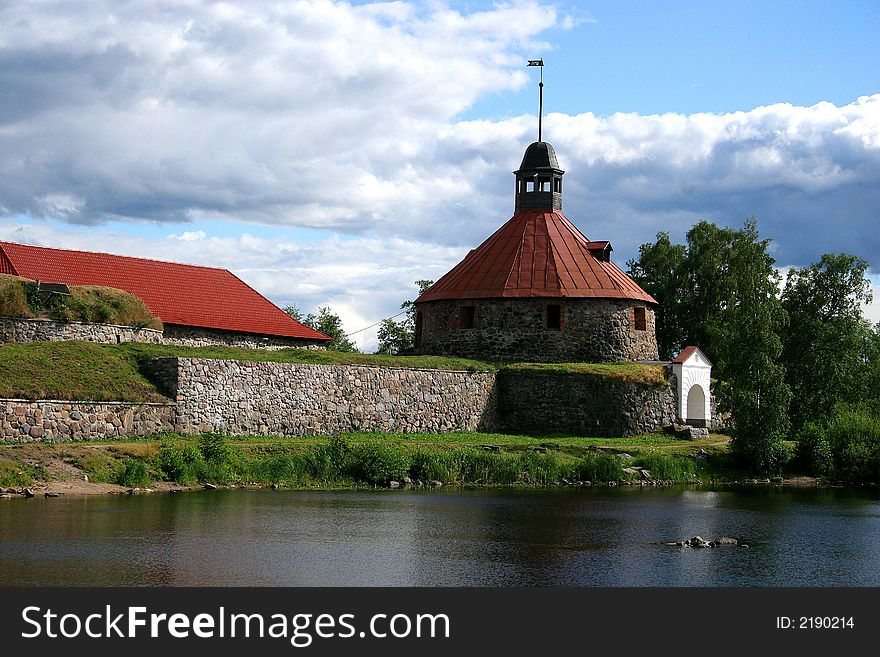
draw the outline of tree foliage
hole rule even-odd
[[[871,300],[870,284],[865,277],[868,267],[867,260],[841,253],[823,255],[819,262],[804,268],[790,269],[782,296],[782,303],[790,318],[790,324],[783,337],[784,348],[783,357],[787,372],[787,380],[794,394],[791,410],[792,424],[796,431],[809,422],[825,423],[838,403],[859,398],[870,391],[871,361],[877,357],[873,352],[874,331],[862,315],[861,306]]]
[[[724,381],[718,390],[721,405],[732,412],[734,419],[733,450],[748,466],[768,471],[779,468],[783,455],[782,441],[788,428],[787,417],[790,394],[784,379],[784,369],[779,361],[782,350],[780,332],[787,321],[777,294],[779,278],[768,250],[770,241],[760,239],[756,219],[750,218],[740,230],[700,221],[687,233],[685,246],[672,244],[667,233],[658,233],[656,243],[642,245],[638,259],[629,263],[630,274],[658,300],[658,345],[662,357],[670,358],[688,344],[699,345],[714,362],[716,376]]]
[[[287,314],[299,322],[332,338],[332,342],[327,345],[327,349],[342,352],[358,352],[356,345],[349,339],[343,328],[341,318],[328,307],[319,308],[318,314],[310,313],[304,316],[296,306],[289,306],[281,309]]]
[[[407,300],[402,303],[400,308],[405,311],[404,318],[398,322],[391,318],[383,319],[378,332],[378,338],[379,344],[377,353],[397,355],[406,352],[414,347],[416,309],[414,300]],[[421,279],[414,282],[419,289],[419,297],[433,284],[432,280]]]

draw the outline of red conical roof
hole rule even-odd
[[[519,212],[418,298],[417,302],[453,299],[531,297],[617,298],[638,300],[656,304],[655,300],[614,264],[601,256],[611,247],[607,242],[590,242],[560,211],[538,210],[524,210]]]

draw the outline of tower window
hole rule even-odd
[[[554,191],[558,193],[561,193],[561,178],[558,178],[554,179],[554,187],[555,187]]]
[[[635,330],[639,331],[643,331],[647,330],[646,321],[646,309],[643,307],[634,307],[634,322]]]
[[[526,192],[534,192],[535,190],[535,182],[531,180],[527,181],[526,182]]]
[[[561,306],[556,304],[547,305],[547,328],[553,330],[561,330]]]
[[[470,329],[474,328],[475,308],[474,306],[461,306],[459,309],[459,328],[464,329]]]
[[[540,191],[545,192],[550,192],[551,190],[550,185],[551,185],[550,181],[541,181],[540,184]]]

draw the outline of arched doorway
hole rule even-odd
[[[698,427],[705,427],[706,423],[706,399],[704,389],[698,384],[693,384],[688,392],[687,399],[687,415],[686,420],[688,424]]]

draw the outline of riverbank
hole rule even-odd
[[[196,490],[212,487],[278,487],[304,489],[347,489],[384,487],[495,486],[524,487],[618,485],[651,486],[676,484],[767,483],[797,486],[815,486],[821,481],[793,473],[784,478],[764,479],[732,468],[728,455],[729,437],[715,433],[700,441],[682,441],[660,434],[623,438],[546,437],[461,432],[445,434],[349,434],[332,438],[322,437],[273,438],[263,437],[232,438],[209,434],[196,437],[164,434],[133,441],[0,444],[0,495],[14,497],[26,494],[45,496],[98,495]]]

